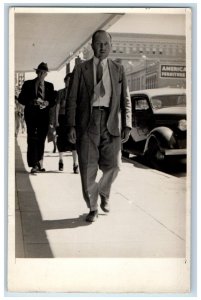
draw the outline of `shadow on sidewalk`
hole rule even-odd
[[[15,148],[15,173],[16,195],[16,216],[18,215],[20,217],[22,232],[20,238],[19,235],[20,234],[15,223],[15,252],[16,250],[15,257],[18,258],[53,258],[54,256],[49,243],[46,232],[48,230],[69,228],[74,228],[83,226],[87,226],[90,224],[85,221],[86,214],[81,215],[77,218],[58,220],[43,220],[38,204],[37,199],[30,180],[31,175],[26,171],[22,157],[21,150],[16,139]],[[20,242],[24,245],[19,245]],[[19,250],[23,248],[23,251]]]
[[[22,231],[22,237],[21,241],[23,241],[24,255],[26,257],[30,257],[29,252],[30,245],[33,243],[33,239],[36,242],[40,242],[40,244],[45,244],[46,257],[53,257],[53,255],[50,247],[48,241],[44,228],[39,224],[42,224],[42,218],[35,195],[32,185],[29,178],[29,175],[25,169],[22,157],[21,150],[18,144],[17,140],[15,140],[15,171],[16,195],[19,207],[19,213],[21,221]],[[19,246],[16,244],[19,243],[19,235],[18,237],[19,232],[15,231],[16,254],[16,258],[22,257],[22,253],[18,252]],[[36,238],[39,237],[39,239]]]
[[[46,229],[47,230],[60,229],[71,228],[75,228],[79,227],[86,226],[90,225],[91,223],[85,221],[86,215],[88,214],[85,214],[81,215],[77,218],[68,219],[56,220],[49,220],[43,221],[44,225]]]

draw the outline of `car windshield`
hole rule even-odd
[[[186,105],[186,95],[182,94],[183,95],[161,95],[155,96],[151,98],[151,104],[153,108],[153,109],[157,109],[169,107],[185,107]]]

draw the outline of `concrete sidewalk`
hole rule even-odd
[[[185,209],[186,203],[186,178],[179,178],[144,167],[139,164],[126,161],[122,162],[122,169],[112,188],[111,199],[111,211],[107,216],[100,208],[98,221],[91,224],[85,221],[88,210],[82,197],[80,175],[74,174],[71,152],[66,153],[64,159],[64,172],[58,172],[58,153],[52,154],[53,144],[47,142],[44,163],[47,172],[31,175],[26,160],[26,135],[20,135],[16,140],[16,221],[15,225],[16,233],[16,257],[38,258],[65,257],[179,257],[185,257],[186,213]]]

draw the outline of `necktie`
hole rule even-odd
[[[44,98],[42,84],[43,83],[39,82],[38,89],[38,93],[37,94],[38,98],[44,99],[42,98]]]
[[[102,98],[105,94],[105,90],[102,79],[103,75],[103,69],[102,62],[100,59],[97,66],[96,75],[97,84],[99,84],[100,81],[100,95]]]

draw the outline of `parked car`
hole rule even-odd
[[[173,157],[177,159],[182,158],[186,159],[187,120],[186,122],[186,93],[185,89],[179,88],[160,88],[156,89],[150,89],[130,92],[132,105],[132,128],[130,138],[122,147],[122,155],[129,158],[129,154],[140,155],[144,156],[152,167],[157,168],[166,160]]]

